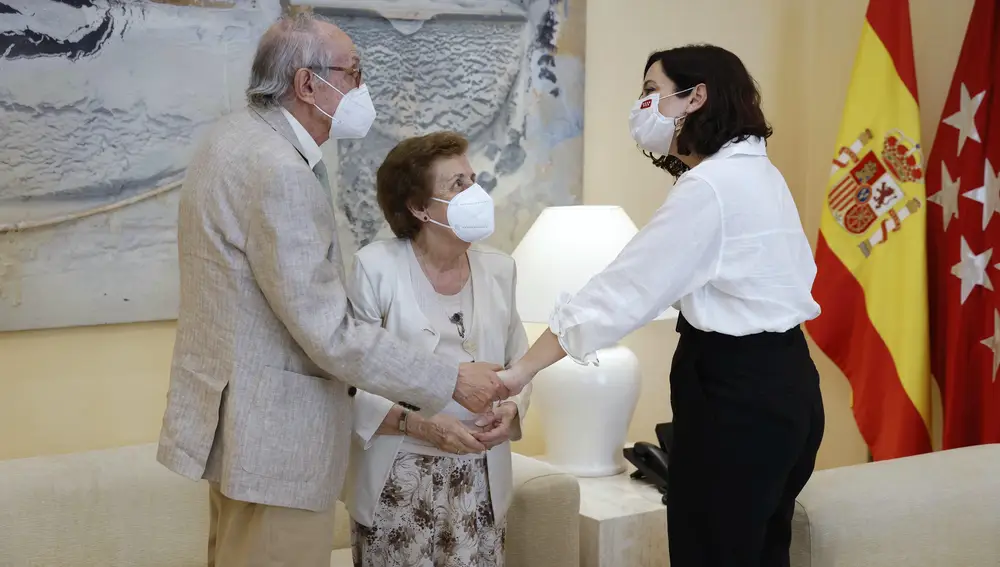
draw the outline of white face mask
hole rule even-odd
[[[330,139],[355,139],[364,138],[369,131],[376,117],[376,112],[366,84],[351,90],[346,95],[314,72],[314,76],[342,95],[340,103],[332,116],[317,105],[313,104],[318,110],[331,119]]]
[[[630,130],[633,138],[641,148],[652,153],[663,155],[668,155],[676,132],[678,117],[665,117],[659,111],[659,104],[661,97],[659,93],[653,93],[648,96],[638,100],[633,106],[630,116]],[[667,98],[694,90],[690,88],[667,95],[661,98]]]
[[[433,200],[447,204],[447,214],[448,226],[428,217],[428,221],[443,227],[452,229],[458,238],[466,242],[470,243],[482,240],[490,236],[494,230],[494,204],[491,197],[477,182],[456,195],[449,201],[432,197]]]

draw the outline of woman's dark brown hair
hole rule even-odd
[[[432,196],[434,181],[431,177],[431,170],[435,162],[441,159],[464,155],[468,148],[468,141],[456,132],[443,131],[421,136],[409,138],[399,143],[390,151],[377,171],[376,180],[377,201],[390,228],[398,238],[413,239],[421,230],[423,223],[412,215],[409,208],[422,209],[428,205]]]
[[[699,84],[705,84],[707,91],[707,99],[702,107],[686,116],[681,125],[677,141],[677,150],[680,155],[694,154],[707,157],[716,153],[729,141],[742,141],[755,137],[765,140],[772,135],[772,129],[765,119],[761,106],[761,96],[756,82],[736,55],[720,47],[702,44],[686,46],[653,53],[648,59],[644,71],[644,76],[654,64],[660,64],[663,71],[676,87],[676,92],[692,89]],[[667,156],[655,157],[647,153],[656,165],[673,173]],[[692,94],[693,90],[675,96],[686,98]]]

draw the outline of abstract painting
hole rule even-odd
[[[285,10],[311,10],[338,23],[357,43],[379,118],[364,140],[330,142],[322,148],[332,177],[344,257],[372,240],[390,236],[374,198],[374,171],[390,148],[405,137],[443,129],[459,131],[470,139],[470,157],[479,179],[497,203],[497,230],[489,243],[510,252],[544,206],[579,202],[582,195],[583,62],[585,8],[581,0],[0,0],[0,245],[0,331],[173,319],[177,311],[176,206],[185,167],[204,129],[223,114],[242,110],[250,62],[260,34]]]

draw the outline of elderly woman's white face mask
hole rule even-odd
[[[469,243],[480,241],[488,237],[493,233],[495,226],[495,210],[494,203],[491,197],[477,182],[470,186],[448,200],[432,197],[432,200],[447,204],[447,225],[434,220],[428,216],[427,221],[440,226],[452,229],[458,238]]]

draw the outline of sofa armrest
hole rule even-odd
[[[208,486],[203,482],[194,482],[169,471],[156,461],[156,444],[149,444],[105,450],[0,461],[0,566],[136,567],[196,567],[205,565],[209,522]]]
[[[507,538],[506,542],[507,564],[511,567],[579,567],[579,527],[580,489],[576,478],[560,471],[546,463],[514,453],[512,457],[513,473],[513,498],[507,517]]]
[[[817,471],[797,499],[791,549],[791,566],[796,567],[897,567],[938,567],[942,566],[997,567],[1000,555],[1000,445],[985,445],[855,466]]]

